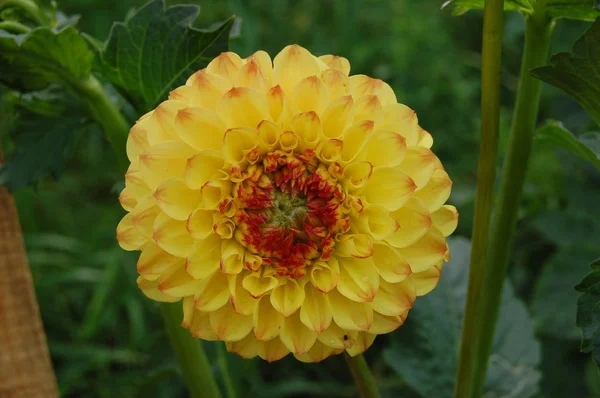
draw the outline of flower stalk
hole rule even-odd
[[[475,392],[477,369],[483,365],[479,360],[478,346],[472,343],[480,338],[482,324],[479,318],[479,306],[484,295],[481,295],[484,276],[485,258],[488,246],[494,185],[496,174],[498,151],[500,95],[501,57],[503,26],[503,0],[489,0],[485,2],[484,17],[482,57],[481,118],[481,140],[478,167],[476,200],[474,218],[468,290],[460,349],[455,397],[465,398],[478,396]]]
[[[501,302],[502,290],[512,246],[519,205],[531,149],[538,112],[541,89],[541,82],[530,75],[529,71],[545,63],[548,53],[553,22],[545,13],[545,1],[537,1],[533,14],[526,19],[525,42],[518,90],[512,126],[503,171],[498,204],[485,259],[485,266],[482,279],[469,292],[469,300],[479,301],[479,307],[474,306],[468,307],[464,327],[456,392],[455,397],[478,397],[482,396],[485,383],[488,361],[492,345]],[[479,295],[479,291],[486,294]]]
[[[201,343],[194,338],[189,332],[181,327],[182,314],[180,306],[167,303],[161,303],[161,310],[170,342],[182,371],[183,376],[192,398],[220,398],[221,394],[213,377],[211,368]],[[83,98],[88,107],[90,114],[102,127],[117,157],[120,168],[124,174],[129,164],[126,154],[126,142],[129,131],[129,124],[110,98],[98,80],[91,75],[87,80],[74,86],[75,91]]]
[[[362,398],[378,398],[380,397],[376,382],[364,357],[362,354],[352,357],[345,353],[344,357],[351,372]]]

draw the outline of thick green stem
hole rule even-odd
[[[180,304],[162,303],[161,308],[165,323],[165,327],[170,339],[171,345],[180,366],[190,394],[191,398],[220,398],[221,394],[213,377],[211,367],[203,349],[201,342],[193,338],[189,331],[181,327],[182,313],[182,309]]]
[[[165,304],[161,305],[166,330],[169,336],[172,348],[178,361],[191,396],[195,398],[220,398],[221,394],[213,377],[210,365],[200,342],[193,338],[189,331],[181,327],[182,315],[181,304]],[[69,82],[70,86],[82,97],[86,104],[92,117],[101,125],[116,155],[121,169],[124,174],[127,170],[129,162],[126,155],[126,142],[129,130],[129,124],[112,101],[96,78],[90,76],[85,82]]]
[[[463,346],[470,346],[465,350],[469,355],[460,358],[459,367],[471,369],[468,378],[461,378],[460,369],[456,397],[481,397],[483,393],[489,357],[491,350],[501,302],[502,291],[512,245],[519,204],[531,149],[538,111],[541,88],[541,82],[530,75],[529,71],[533,68],[545,64],[548,52],[553,23],[545,14],[545,0],[537,1],[534,13],[527,18],[524,48],[520,79],[512,126],[504,165],[498,205],[485,258],[485,268],[482,283],[475,288],[479,306],[471,311],[476,311],[469,324],[465,322],[463,334]]]
[[[359,355],[352,357],[345,353],[344,354],[347,364],[353,376],[362,398],[379,398],[380,396],[376,383],[368,365],[363,355]]]
[[[479,307],[482,297],[482,283],[484,276],[486,254],[488,245],[494,184],[496,176],[498,149],[500,100],[501,54],[503,30],[503,0],[489,0],[485,2],[484,17],[482,57],[481,118],[481,140],[478,167],[477,184],[468,290],[459,357],[455,397],[459,398],[479,397],[475,392],[477,370],[481,365],[477,348],[473,343],[481,332],[481,323],[479,319]]]
[[[10,32],[19,34],[28,33],[31,29],[25,25],[20,23],[16,21],[3,21],[1,22],[0,23],[0,30],[4,30]]]

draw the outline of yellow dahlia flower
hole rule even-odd
[[[123,250],[140,250],[138,285],[149,298],[163,302],[183,301],[183,326],[199,339],[225,341],[229,350],[248,358],[258,355],[268,361],[276,361],[291,352],[300,361],[314,362],[344,351],[355,356],[368,348],[378,334],[389,333],[402,325],[416,297],[430,292],[438,282],[443,261],[450,259],[445,237],[455,230],[458,216],[455,207],[444,204],[450,194],[451,180],[432,150],[432,136],[419,126],[415,112],[399,102],[388,84],[364,75],[349,76],[350,66],[347,59],[330,55],[316,57],[297,44],[284,48],[273,60],[262,50],[244,59],[233,53],[223,53],[169,94],[169,99],[139,119],[130,131],[126,152],[131,164],[125,176],[126,187],[120,194],[121,205],[129,212],[118,225],[117,238]]]

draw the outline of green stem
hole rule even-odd
[[[456,397],[479,397],[483,395],[488,362],[491,351],[502,295],[502,291],[512,246],[519,204],[531,149],[538,111],[541,88],[541,82],[530,75],[529,71],[533,68],[542,65],[546,62],[553,23],[545,14],[545,0],[536,2],[534,13],[527,18],[526,24],[525,43],[518,91],[512,127],[505,160],[497,210],[494,219],[490,241],[485,258],[486,266],[482,283],[477,290],[483,293],[477,297],[480,303],[474,318],[474,322],[464,326],[472,330],[463,330],[463,345],[469,345],[470,356],[460,358],[459,366],[471,367],[470,377],[458,380]],[[463,366],[462,360],[471,362]],[[459,395],[459,390],[467,392]]]
[[[476,200],[475,206],[468,289],[459,356],[458,368],[454,396],[458,398],[478,397],[473,390],[477,382],[475,378],[479,367],[477,347],[472,344],[481,332],[480,328],[479,311],[484,273],[485,257],[488,245],[494,184],[496,177],[498,150],[501,71],[501,54],[503,30],[503,0],[489,0],[485,2],[483,31],[481,105],[481,139],[478,166]]]
[[[12,7],[18,8],[22,10],[37,24],[41,26],[50,26],[50,21],[47,16],[44,12],[34,1],[30,0],[0,0],[0,10],[5,8]]]
[[[217,343],[217,362],[220,374],[222,378],[223,384],[225,388],[227,398],[238,398],[229,372],[228,366],[227,355],[227,351],[224,343]]]
[[[161,308],[165,323],[165,327],[177,359],[182,370],[183,376],[185,380],[192,398],[220,398],[221,395],[217,385],[212,375],[211,366],[202,347],[202,343],[194,338],[189,331],[180,326],[182,318],[182,311],[181,304],[162,303]]]
[[[4,21],[0,22],[0,30],[3,30],[14,33],[21,34],[30,32],[30,28],[27,26],[16,21]]]
[[[126,142],[129,130],[129,124],[108,96],[106,92],[98,80],[91,75],[88,79],[82,82],[74,84],[75,90],[81,95],[89,109],[91,115],[101,126],[105,132],[107,138],[116,154],[119,165],[122,170],[127,170],[129,162],[126,155]]]
[[[186,383],[192,397],[196,398],[220,398],[221,394],[212,375],[211,367],[205,354],[201,343],[195,339],[188,331],[181,327],[182,313],[181,304],[161,304],[162,312],[165,323],[165,327],[170,339],[173,350],[181,368]],[[97,79],[90,75],[88,79],[82,82],[69,82],[74,89],[84,100],[92,117],[99,123],[104,130],[108,140],[117,156],[120,168],[125,174],[129,164],[126,154],[126,142],[129,130],[129,124],[109,97],[104,89]]]
[[[363,355],[359,355],[352,357],[345,352],[344,354],[347,364],[353,376],[362,398],[379,398],[380,396],[375,380]]]

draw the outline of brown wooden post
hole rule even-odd
[[[0,398],[54,398],[59,396],[57,385],[51,362],[45,334],[34,289],[28,261],[24,247],[22,233],[14,200],[6,188],[0,186]],[[0,163],[3,157],[0,148]]]

